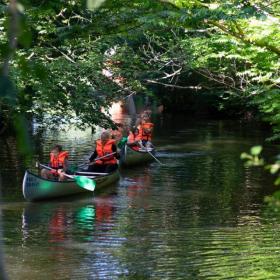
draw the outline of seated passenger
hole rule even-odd
[[[133,149],[135,150],[139,150],[139,148],[143,146],[141,140],[139,133],[139,129],[135,127],[133,127],[129,133],[127,140],[127,145]]]
[[[41,177],[47,179],[57,179],[61,181],[65,180],[66,178],[64,175],[67,169],[68,165],[67,158],[68,160],[68,152],[62,150],[62,146],[60,145],[55,145],[52,149],[50,155],[50,160],[49,165],[52,169],[53,170],[49,170],[44,168],[41,171]]]
[[[151,144],[152,139],[152,135],[154,124],[150,121],[150,117],[147,115],[143,115],[141,123],[139,126],[139,131],[140,139],[142,140],[142,144],[147,148],[152,148],[152,142]]]
[[[100,139],[96,141],[96,145],[94,153],[93,153],[89,159],[90,162],[87,171],[91,172],[110,173],[116,170],[118,167],[117,159],[119,156],[117,152],[117,149],[115,140],[111,139],[110,133],[106,131],[105,131],[101,133],[101,135]]]

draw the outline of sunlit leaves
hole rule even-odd
[[[195,0],[191,1],[176,0],[164,1],[137,0],[133,1],[93,0],[83,1],[49,1],[39,4],[26,0],[21,25],[21,33],[19,37],[19,49],[12,62],[12,78],[24,97],[18,100],[29,100],[32,108],[26,109],[28,102],[21,106],[37,117],[46,113],[57,119],[70,120],[75,115],[81,118],[81,122],[93,123],[100,121],[109,124],[100,112],[100,108],[108,106],[121,92],[151,92],[146,80],[152,79],[172,85],[188,85],[195,82],[201,88],[211,88],[212,95],[219,96],[214,107],[227,109],[229,105],[236,104],[236,110],[243,111],[248,107],[259,106],[264,115],[274,124],[278,123],[277,101],[268,99],[262,104],[257,99],[259,94],[266,100],[266,92],[275,89],[279,84],[279,57],[267,47],[279,45],[279,26],[274,16],[266,13],[275,11],[275,6],[266,9],[261,2],[258,9],[249,2],[224,1],[208,2]],[[111,61],[119,61],[122,63],[110,66],[113,77],[107,78],[102,74],[108,59],[106,52],[118,45],[117,53],[111,57]],[[0,52],[4,58],[8,51],[5,27],[0,34]],[[122,87],[114,82],[121,78],[123,83]],[[223,30],[212,22],[222,25]],[[3,26],[4,18],[0,19]],[[178,73],[171,75],[179,69]]]
[[[271,174],[276,175],[277,175],[277,177],[274,183],[276,185],[280,185],[280,160],[278,159],[272,164],[266,164],[263,158],[260,157],[260,155],[262,151],[262,146],[253,146],[250,150],[250,154],[243,152],[240,157],[241,159],[245,161],[245,166],[250,167],[255,166],[264,166],[266,170],[269,170]]]
[[[89,10],[93,11],[100,7],[106,0],[87,0],[87,6]]]
[[[262,149],[262,146],[256,146],[252,147],[250,151],[253,156],[257,156],[261,153]]]
[[[245,153],[245,152],[240,155],[241,159],[246,160],[245,163],[245,165],[249,167],[250,166],[262,166],[264,164],[264,160],[261,158],[259,156],[262,150],[262,147],[260,146],[255,146],[251,148],[250,153],[251,154]]]

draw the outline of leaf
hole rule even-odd
[[[277,173],[280,168],[280,165],[276,163],[274,165],[273,163],[270,167],[270,171],[272,175],[273,174]]]
[[[257,156],[261,153],[262,149],[262,146],[256,146],[252,147],[250,151],[252,155]]]
[[[280,185],[280,177],[279,177],[275,180],[274,184],[276,185]]]
[[[240,155],[241,160],[242,159],[248,159],[252,160],[252,156],[244,152]]]
[[[106,0],[87,0],[87,8],[92,11],[93,11],[99,8]]]

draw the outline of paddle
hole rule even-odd
[[[75,176],[67,174],[64,172],[61,173],[66,177],[73,179],[77,184],[78,185],[83,188],[90,191],[94,191],[96,184],[97,183],[93,180],[88,178],[89,177],[83,176]],[[48,166],[41,164],[39,164],[39,166],[49,170],[56,170]]]
[[[81,167],[87,165],[93,165],[95,161],[96,162],[98,160],[105,158],[114,154],[116,154],[116,152],[112,152],[114,153],[111,153],[101,157],[99,157],[95,159],[94,160],[93,162],[89,163],[88,162],[78,165],[78,167]]]
[[[165,165],[158,159],[146,148],[146,150],[149,154],[150,155],[161,165]]]
[[[141,146],[141,149],[145,150],[148,154],[154,158],[160,165],[165,165],[151,153],[148,148],[143,146],[142,142],[140,139],[141,142],[139,142]]]
[[[117,146],[118,146],[119,149],[123,148],[123,146],[127,143],[128,137],[122,137],[122,138],[119,142]]]

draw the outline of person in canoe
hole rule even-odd
[[[142,117],[141,123],[139,125],[139,132],[140,138],[142,141],[143,146],[144,146],[147,148],[152,148],[152,135],[154,124],[151,122],[150,117],[149,115],[145,114]]]
[[[66,179],[64,175],[67,169],[68,165],[68,157],[69,155],[67,151],[63,151],[62,146],[60,145],[55,145],[52,149],[50,155],[50,160],[49,165],[52,169],[53,170],[49,170],[44,168],[41,171],[41,177],[47,179],[58,179],[58,181],[62,181]]]
[[[119,158],[119,154],[117,152],[116,140],[112,139],[110,133],[107,131],[105,131],[101,133],[100,139],[96,141],[95,151],[94,152],[89,159],[90,162],[87,171],[90,172],[110,173],[116,170],[118,167],[117,159]]]
[[[139,133],[139,129],[137,127],[133,127],[129,132],[129,134],[127,138],[127,145],[131,148],[137,151],[139,148],[143,147],[141,139]]]
[[[152,111],[149,109],[145,109],[147,110],[144,110],[136,120],[135,125],[139,130],[141,125],[144,121],[144,119],[150,119],[151,117]]]

